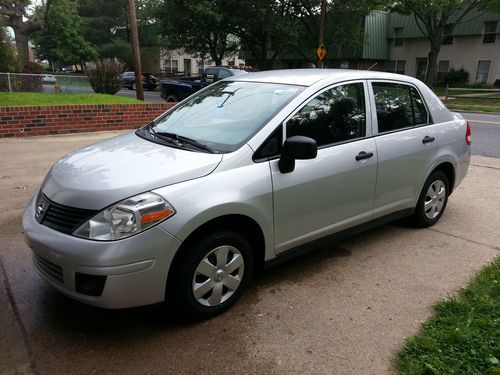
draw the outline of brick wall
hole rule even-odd
[[[174,104],[170,103],[145,103],[143,104],[78,105],[50,106],[36,106],[0,107],[0,138],[33,136],[59,134],[111,130],[130,129],[137,128],[146,124],[164,112]]]

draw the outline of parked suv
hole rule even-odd
[[[135,72],[131,71],[126,71],[121,76],[122,83],[122,87],[126,87],[130,90],[136,90]],[[149,73],[142,73],[142,83],[143,87],[149,91],[154,91],[157,86],[157,79],[153,74]]]
[[[23,216],[24,238],[33,251],[35,267],[42,277],[61,292],[84,303],[107,308],[123,308],[165,301],[192,315],[206,317],[221,313],[238,299],[255,271],[375,225],[407,216],[419,227],[434,225],[444,213],[449,196],[465,177],[470,163],[470,128],[462,117],[447,110],[434,93],[418,80],[405,76],[378,72],[310,69],[263,72],[230,77],[207,87],[139,130],[113,138],[71,153],[54,164],[40,189],[30,202]]]
[[[211,66],[204,69],[201,77],[186,78],[180,79],[165,79],[160,81],[160,85],[161,97],[168,102],[177,102],[185,99],[194,93],[207,86],[213,83],[226,78],[234,76],[242,75],[254,70],[253,68],[249,67],[235,68],[237,67],[215,66]]]

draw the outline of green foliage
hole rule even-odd
[[[22,71],[23,73],[36,74],[42,74],[43,72],[43,68],[40,64],[33,62],[26,62],[28,63],[24,64]]]
[[[44,29],[36,35],[35,41],[38,46],[38,53],[41,58],[62,65],[76,64],[97,58],[97,53],[87,41],[81,36],[81,28],[82,22],[76,10],[76,3],[72,0],[53,0],[48,13],[46,16],[46,24]]]
[[[0,93],[0,106],[41,106],[60,105],[83,104],[128,104],[141,103],[135,99],[103,94],[63,94],[59,95],[46,93]]]
[[[113,95],[121,89],[121,84],[120,73],[123,72],[123,63],[122,63],[115,59],[101,59],[87,65],[86,71],[91,85],[96,93],[111,94]]]
[[[463,85],[468,82],[469,78],[469,73],[462,68],[458,70],[451,68],[449,72],[445,75],[444,79],[444,83],[453,86],[457,87],[458,86]]]
[[[166,36],[167,46],[171,49],[181,48],[188,53],[197,54],[202,60],[209,56],[219,66],[224,57],[237,51],[238,43],[236,39],[228,37],[235,26],[234,20],[238,17],[238,12],[233,11],[234,0],[165,0],[158,7],[158,15],[162,33]]]
[[[4,29],[0,24],[0,72],[15,72],[17,69],[16,59],[12,48],[10,39]]]
[[[396,361],[400,374],[422,375],[427,374],[498,374],[500,370],[500,260],[484,269],[458,297],[445,300],[435,306],[435,315],[431,320],[424,324],[419,335],[408,340]]]
[[[128,0],[80,0],[79,5],[78,12],[83,21],[82,26],[82,34],[86,40],[90,42],[101,58],[116,58],[124,62],[128,68],[132,68],[132,56],[129,38],[130,34],[128,19]],[[136,0],[137,15],[139,38],[141,49],[151,47],[158,47],[162,41],[159,29],[159,24],[156,20],[156,14],[157,0]],[[159,60],[157,55],[154,60]]]

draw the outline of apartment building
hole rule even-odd
[[[216,65],[213,61],[209,60],[202,63],[200,59],[181,50],[171,50],[173,51],[162,50],[160,54],[160,65],[162,73],[177,75],[192,76],[199,75],[205,67]],[[245,65],[244,60],[240,59],[237,54],[228,58],[227,58],[222,61],[222,65],[227,66],[236,66]]]
[[[485,83],[500,86],[500,15],[491,13],[472,13],[461,22],[447,25],[445,29],[445,38],[439,55],[436,76],[438,82],[443,79],[445,75],[451,68],[458,69],[462,68],[469,72],[469,83]],[[405,16],[400,14],[377,11],[372,13],[365,18],[365,42],[362,55],[351,60],[352,65],[361,64],[365,66],[370,62],[376,65],[376,69],[410,75],[421,79],[425,78],[427,67],[427,56],[430,46],[417,24],[414,15]]]

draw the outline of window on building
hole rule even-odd
[[[346,85],[338,86],[323,92],[310,101],[287,122],[286,136],[289,137],[297,135],[307,136],[316,140],[318,146],[333,144],[353,139],[365,137],[366,119],[364,88],[362,83],[355,83]]]
[[[453,44],[453,37],[452,32],[455,25],[456,24],[447,24],[449,25],[445,25],[444,32],[444,36],[442,44],[445,45],[449,45]]]
[[[394,46],[403,46],[404,44],[404,39],[402,36],[404,27],[397,27],[395,28],[394,29]]]
[[[478,83],[487,83],[489,74],[490,66],[491,61],[487,60],[480,60],[478,63],[478,67],[475,82]]]
[[[486,44],[490,44],[495,43],[497,34],[496,31],[498,22],[496,21],[491,21],[489,22],[485,22],[484,25],[483,43]]]
[[[445,77],[449,70],[450,66],[450,61],[446,60],[440,60],[438,64],[437,74],[436,81],[439,82],[443,82]]]
[[[372,84],[375,100],[377,114],[378,132],[381,133],[393,131],[427,123],[428,121],[428,114],[422,99],[416,89],[408,85],[382,82],[374,82]]]
[[[169,73],[176,73],[178,70],[178,60],[172,59],[166,59],[164,62],[164,68],[165,72]]]
[[[405,74],[405,70],[406,62],[405,60],[388,60],[390,61],[386,61],[386,71],[388,72],[400,74]]]
[[[234,67],[235,65],[235,60],[233,59],[234,60],[229,60],[227,63],[229,67]]]

